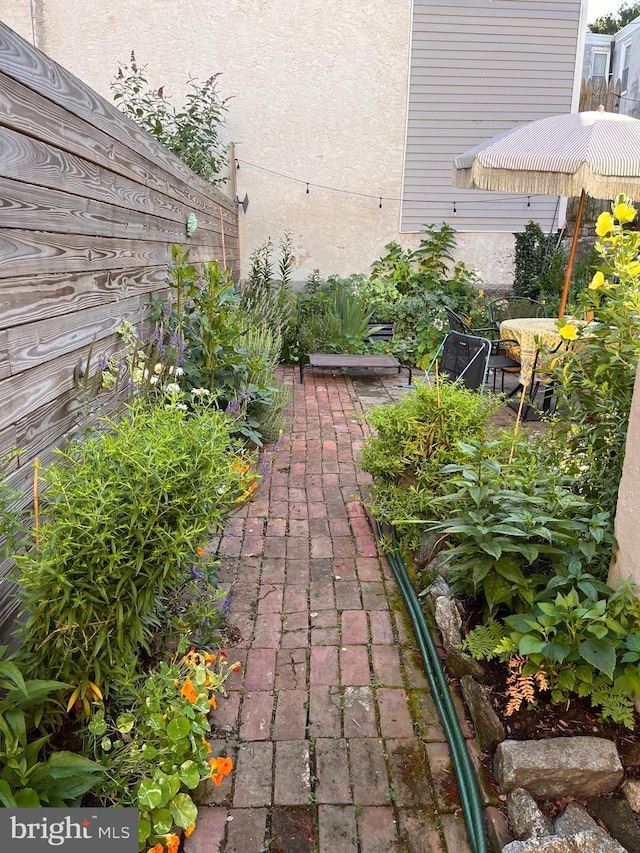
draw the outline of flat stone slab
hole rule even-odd
[[[625,848],[612,839],[596,833],[582,832],[572,836],[550,836],[534,838],[523,841],[514,841],[508,844],[503,848],[502,853],[626,853]]]
[[[505,794],[518,787],[527,789],[536,799],[550,799],[558,797],[592,796],[613,791],[622,780],[624,773],[614,742],[605,739],[593,737],[568,737],[523,741],[507,740],[498,745],[494,758],[494,771],[497,783]]]

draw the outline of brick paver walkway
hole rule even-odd
[[[351,378],[309,373],[300,385],[291,369],[284,375],[293,387],[292,421],[275,453],[271,473],[251,503],[229,521],[218,548],[223,561],[221,583],[231,585],[230,621],[240,637],[228,655],[244,663],[212,717],[214,754],[232,755],[235,769],[218,789],[208,781],[200,792],[198,828],[185,843],[185,853],[274,853],[467,853],[468,847],[449,754],[391,572],[379,555],[371,526],[359,499],[370,478],[355,465],[366,430]]]

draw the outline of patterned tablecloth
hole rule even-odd
[[[500,327],[500,337],[505,343],[505,348],[509,356],[520,362],[521,366],[520,383],[525,386],[531,382],[539,341],[548,349],[553,350],[561,343],[562,339],[559,332],[557,318],[522,318],[503,320]],[[565,316],[565,321],[569,323],[576,323],[585,321],[577,321],[572,317]],[[544,367],[549,361],[540,359],[537,367]],[[509,343],[509,341],[517,341],[517,343]]]

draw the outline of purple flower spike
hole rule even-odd
[[[201,580],[202,578],[202,574],[192,567],[191,569],[191,573],[193,577],[197,580]]]
[[[164,99],[163,88],[164,87],[160,87],[157,91],[157,93],[156,94],[159,99]]]

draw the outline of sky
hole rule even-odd
[[[587,22],[590,23],[594,21],[598,18],[609,13],[616,13],[622,4],[623,0],[589,0],[588,9]]]

